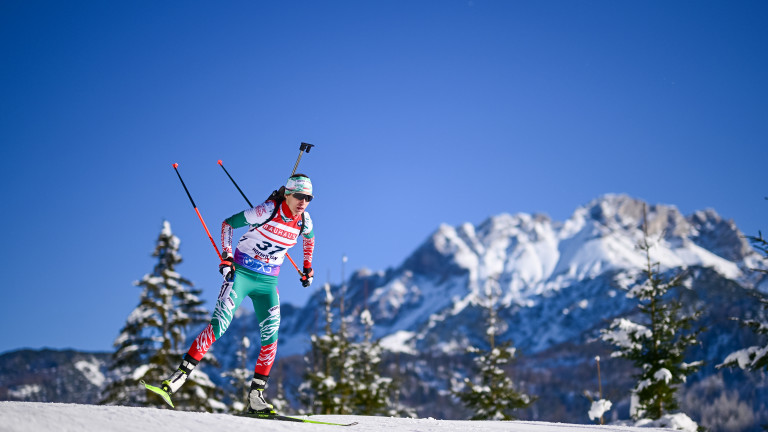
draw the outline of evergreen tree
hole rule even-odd
[[[114,344],[116,348],[110,368],[110,374],[113,378],[106,390],[103,403],[145,406],[156,405],[157,400],[148,398],[147,391],[135,391],[140,380],[155,383],[159,383],[176,369],[187,347],[186,340],[189,328],[201,325],[207,321],[208,313],[202,306],[203,302],[198,297],[201,291],[194,288],[192,283],[174,270],[182,260],[179,250],[180,240],[172,233],[169,221],[164,221],[152,256],[158,260],[152,272],[134,284],[142,288],[139,304],[129,316]],[[173,397],[185,409],[211,411],[223,409],[223,405],[211,396],[215,391],[215,386],[204,372],[196,370],[182,389]]]
[[[350,397],[352,390],[348,374],[348,359],[349,341],[345,325],[341,325],[339,332],[334,332],[332,307],[334,298],[331,292],[331,285],[327,283],[324,286],[325,294],[325,333],[321,335],[314,334],[310,337],[312,346],[310,356],[306,358],[309,366],[305,374],[305,380],[299,389],[302,395],[302,400],[310,413],[321,414],[351,414]]]
[[[696,338],[703,329],[692,330],[693,325],[700,315],[700,311],[687,316],[682,313],[683,303],[669,298],[668,293],[672,288],[683,286],[684,273],[679,273],[668,279],[659,270],[659,263],[652,262],[650,251],[652,247],[647,231],[647,223],[643,224],[644,237],[639,247],[645,254],[646,265],[643,271],[629,288],[627,297],[637,299],[641,323],[636,323],[624,318],[615,319],[608,328],[601,331],[601,338],[616,348],[611,356],[629,359],[639,371],[636,376],[637,382],[632,391],[632,402],[631,414],[635,419],[648,418],[656,420],[679,409],[675,390],[693,373],[700,368],[702,362],[686,363],[684,359],[688,348],[698,343]]]
[[[398,412],[390,410],[390,395],[392,391],[393,382],[391,378],[381,376],[379,371],[381,362],[382,349],[378,342],[373,340],[373,319],[367,307],[360,315],[360,322],[364,328],[364,341],[351,345],[350,354],[353,392],[351,396],[351,405],[356,415],[369,415],[386,414],[393,415]]]
[[[474,413],[470,420],[515,420],[514,411],[528,407],[535,399],[517,390],[512,380],[503,369],[515,359],[516,350],[508,340],[497,345],[496,335],[500,333],[500,324],[498,316],[498,287],[495,280],[489,279],[486,284],[485,290],[486,298],[483,306],[487,313],[487,326],[486,335],[489,345],[489,350],[483,350],[477,347],[471,347],[466,351],[475,355],[474,362],[478,373],[474,380],[465,377],[463,391],[458,391],[454,394]]]
[[[738,367],[746,370],[759,371],[761,370],[768,371],[768,299],[762,297],[759,301],[763,304],[762,310],[755,319],[744,320],[740,320],[743,325],[750,328],[757,335],[763,339],[763,343],[738,350],[728,355],[722,364],[717,367]],[[768,259],[768,240],[764,239],[761,232],[758,232],[758,236],[750,236],[748,237],[755,248],[763,254],[764,258]],[[753,269],[762,273],[768,274],[768,270],[764,269]]]
[[[373,340],[373,321],[370,313],[366,308],[360,315],[360,325],[364,330],[363,341],[356,342],[350,338],[350,329],[353,325],[349,317],[344,316],[344,287],[341,288],[342,296],[339,301],[340,317],[338,331],[334,330],[333,297],[330,284],[325,284],[325,333],[321,335],[311,335],[312,347],[310,355],[306,359],[308,366],[304,382],[299,388],[303,402],[310,412],[322,414],[396,415],[402,413],[412,414],[404,408],[393,406],[391,394],[394,390],[393,382],[391,378],[381,376],[380,369],[382,350],[378,342]]]
[[[145,375],[147,368],[148,361],[155,349],[155,340],[145,329],[153,324],[152,312],[147,306],[149,294],[145,288],[141,293],[139,304],[128,317],[125,325],[114,342],[116,349],[111,358],[109,369],[109,375],[110,379],[104,391],[101,404],[137,406],[146,405],[146,392],[137,385],[139,379]]]

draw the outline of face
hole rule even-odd
[[[294,215],[299,215],[303,213],[309,205],[309,201],[306,199],[298,199],[295,195],[303,198],[311,195],[298,193],[286,195],[286,202],[289,208]]]

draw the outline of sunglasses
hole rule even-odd
[[[302,201],[311,202],[314,196],[300,193],[295,193],[291,195],[297,200]]]

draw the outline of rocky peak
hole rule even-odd
[[[593,220],[613,230],[625,230],[629,231],[642,230],[646,211],[647,215],[648,234],[652,236],[662,235],[667,238],[681,237],[689,231],[689,225],[685,218],[675,206],[661,204],[647,205],[644,201],[621,194],[608,194],[590,202],[585,208],[584,213]]]
[[[725,220],[716,212],[712,209],[707,209],[702,211],[698,211],[687,218],[690,225],[690,237],[696,244],[730,261],[740,261],[754,252],[749,243],[732,220]]]

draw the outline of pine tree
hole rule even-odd
[[[759,301],[763,304],[762,310],[756,318],[747,320],[740,320],[742,325],[751,329],[754,333],[762,338],[764,342],[760,345],[756,345],[741,349],[730,354],[726,358],[718,367],[738,367],[745,370],[758,371],[763,370],[768,372],[768,299],[762,297]],[[761,252],[766,260],[768,260],[768,241],[763,237],[761,232],[758,232],[758,236],[749,236],[748,238],[756,249]],[[754,269],[755,271],[768,274],[768,270],[764,269]]]
[[[145,329],[153,324],[152,312],[146,305],[149,294],[145,288],[141,294],[139,304],[128,317],[125,325],[113,343],[117,349],[112,355],[109,370],[110,380],[105,389],[101,404],[139,406],[146,404],[146,392],[137,385],[139,379],[145,375],[147,368],[148,361],[155,349],[155,344],[154,340]]]
[[[348,361],[349,340],[345,325],[341,325],[339,332],[334,332],[332,307],[334,298],[331,293],[331,286],[327,282],[324,286],[325,294],[325,333],[321,335],[314,334],[310,337],[312,346],[310,356],[306,358],[309,366],[305,374],[305,380],[299,389],[302,395],[302,401],[311,413],[320,414],[352,414],[352,408],[349,403],[352,390],[347,371]]]
[[[643,322],[637,323],[625,318],[615,319],[608,328],[601,331],[601,338],[616,348],[611,356],[629,359],[639,371],[636,375],[637,382],[632,391],[633,406],[630,414],[636,419],[647,418],[655,420],[678,409],[679,405],[675,395],[678,387],[685,382],[687,377],[701,367],[701,362],[686,363],[684,359],[688,348],[698,343],[697,338],[702,329],[691,330],[701,311],[686,315],[682,313],[682,302],[668,298],[668,293],[671,289],[682,286],[684,277],[682,272],[667,279],[660,271],[659,264],[652,261],[650,252],[652,247],[647,231],[647,223],[643,225],[644,236],[639,248],[645,253],[646,263],[644,270],[629,288],[627,297],[638,300],[638,311]]]
[[[503,368],[508,365],[515,359],[516,350],[508,340],[497,345],[496,337],[500,329],[497,306],[498,292],[498,286],[496,280],[488,279],[485,289],[486,298],[483,306],[487,313],[487,327],[486,334],[490,348],[486,351],[476,347],[470,347],[467,351],[475,356],[474,361],[478,376],[474,380],[464,378],[464,390],[453,393],[474,413],[470,420],[515,420],[514,411],[528,407],[535,399],[517,390],[513,382]]]
[[[341,287],[341,297],[339,301],[339,319],[338,332],[334,329],[333,298],[330,284],[325,284],[325,334],[311,336],[312,346],[310,355],[305,358],[308,364],[304,382],[299,388],[303,402],[310,412],[322,414],[395,415],[409,412],[401,407],[393,406],[391,394],[394,390],[393,382],[391,378],[381,376],[380,369],[382,350],[378,342],[373,340],[373,319],[367,308],[360,314],[360,325],[363,329],[364,336],[362,341],[355,341],[350,337],[351,329],[354,325],[350,317],[344,315],[344,286]]]
[[[391,378],[381,376],[379,371],[381,362],[382,349],[378,342],[373,340],[373,319],[367,307],[360,315],[360,322],[364,328],[364,340],[351,346],[350,353],[353,391],[351,397],[351,404],[356,415],[371,415],[384,414],[393,415],[397,413],[390,410],[390,395],[392,391],[393,382]]]
[[[169,221],[164,221],[152,256],[158,259],[153,271],[134,284],[142,288],[139,304],[129,316],[114,344],[116,348],[110,368],[113,379],[106,389],[103,403],[146,406],[156,404],[157,400],[149,398],[146,391],[135,391],[139,380],[154,383],[158,383],[176,369],[187,347],[186,342],[189,328],[205,324],[209,313],[202,307],[203,302],[198,297],[201,291],[194,288],[192,283],[174,270],[182,260],[179,250],[180,240],[172,233]],[[173,396],[183,409],[211,411],[223,409],[223,405],[212,396],[216,388],[204,372],[196,370],[182,389]]]

